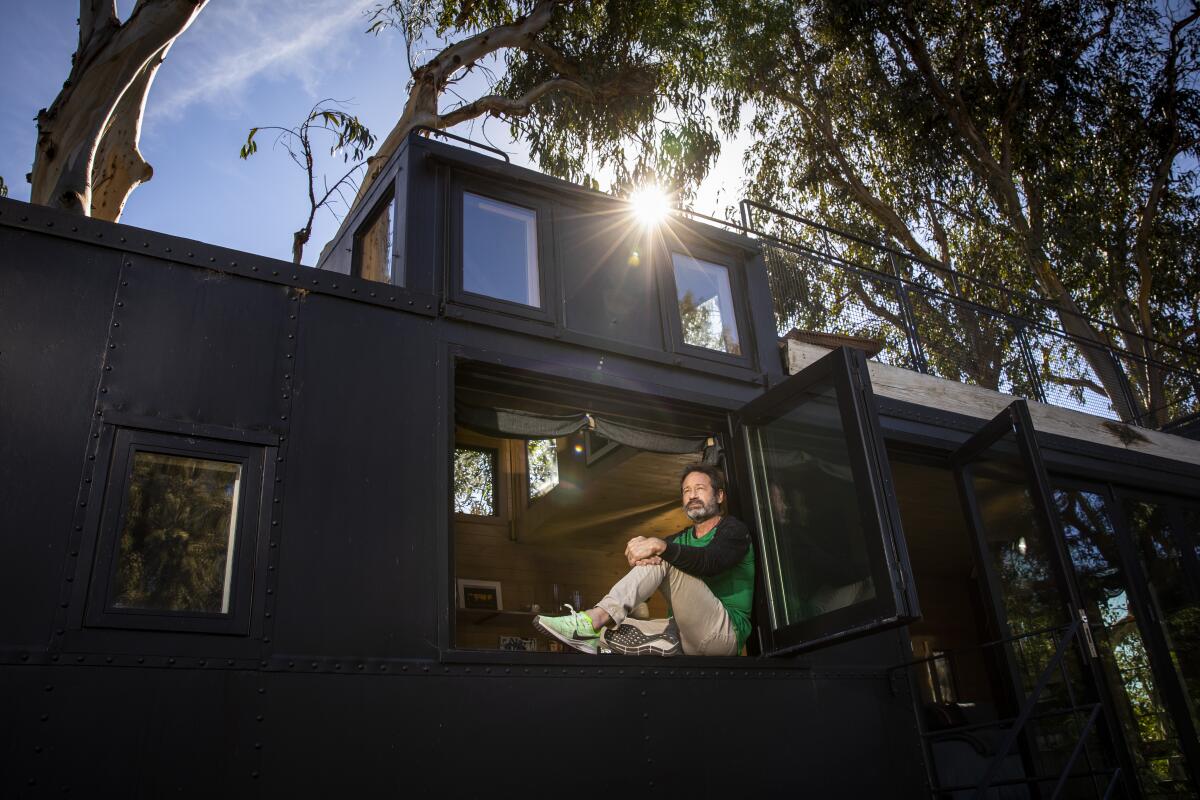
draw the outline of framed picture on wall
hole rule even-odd
[[[492,581],[469,579],[457,579],[458,601],[459,608],[498,611],[503,610],[501,582]]]

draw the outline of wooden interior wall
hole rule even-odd
[[[460,609],[457,615],[455,646],[466,649],[496,649],[503,635],[535,639],[537,650],[549,650],[549,642],[533,630],[531,606],[539,605],[542,613],[556,614],[553,586],[558,585],[558,603],[573,603],[573,593],[579,591],[584,609],[594,606],[628,569],[623,554],[625,543],[635,535],[667,536],[688,524],[677,495],[678,469],[693,458],[632,452],[590,472],[584,469],[582,459],[573,459],[573,440],[559,440],[560,485],[548,495],[529,502],[527,490],[524,441],[491,438],[460,429],[455,438],[458,444],[497,450],[496,514],[491,517],[454,514],[455,577],[501,583],[502,613]],[[658,593],[648,602],[651,617],[666,617],[668,607]]]

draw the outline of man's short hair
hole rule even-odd
[[[724,475],[720,469],[713,465],[701,463],[691,464],[684,468],[680,475],[680,485],[681,489],[688,476],[694,473],[700,473],[706,475],[709,479],[714,489],[714,493],[725,491],[726,487]]]

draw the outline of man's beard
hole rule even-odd
[[[702,501],[692,501],[695,502],[700,502],[700,506],[685,506],[685,513],[692,521],[697,523],[706,521],[716,515],[719,511],[719,505],[714,501],[706,504]]]

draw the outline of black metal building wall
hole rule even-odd
[[[464,658],[439,648],[445,604],[446,383],[449,339],[471,339],[470,328],[436,318],[436,306],[370,294],[365,281],[0,200],[0,701],[5,719],[0,736],[0,796],[112,796],[332,796],[416,792],[460,796],[554,793],[711,796],[777,790],[817,797],[918,796],[922,770],[907,685],[892,683],[884,667],[901,659],[899,634],[887,633],[802,661],[747,660],[744,667],[589,661],[583,657]],[[90,580],[90,563],[80,563],[95,529],[104,426],[142,419],[200,432],[216,425],[270,443],[275,477],[264,495],[269,519],[254,570],[253,636],[93,630],[81,624],[81,587]],[[596,752],[608,763],[581,785],[579,775]]]

